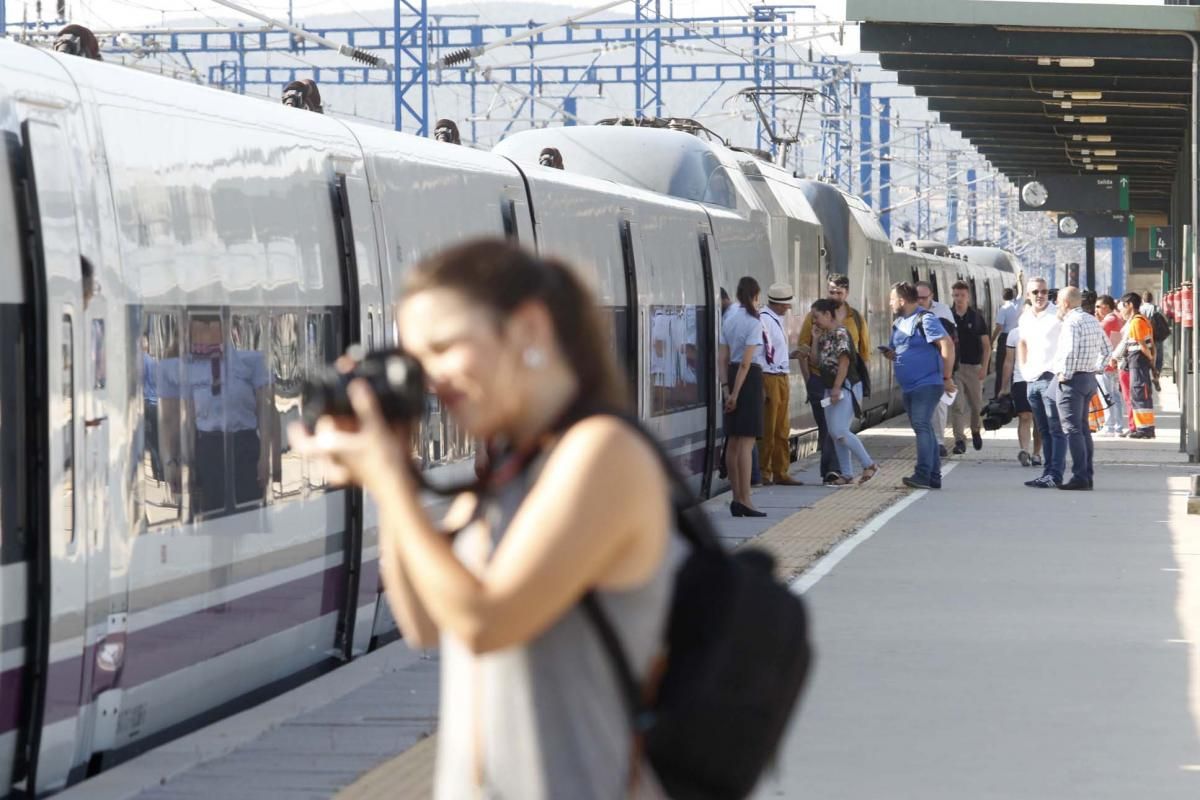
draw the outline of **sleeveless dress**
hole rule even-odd
[[[624,797],[665,798],[646,762],[639,763],[635,785],[629,789],[632,743],[630,719],[611,664],[596,633],[579,605],[575,605],[539,636],[524,644],[476,656],[450,634],[442,633],[440,707],[435,793],[436,800],[554,800],[617,800]],[[601,606],[608,615],[638,676],[643,678],[661,646],[676,569],[685,546],[673,531],[662,563],[646,583],[628,591],[597,591]],[[491,550],[495,549],[545,461],[543,456],[529,469],[496,492],[482,515],[490,530]],[[453,548],[461,561],[474,572],[479,570],[482,532],[476,527],[460,535]]]

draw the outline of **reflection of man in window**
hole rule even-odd
[[[178,420],[179,416],[169,411],[168,404],[182,400],[193,423],[192,508],[197,514],[228,509],[263,498],[269,473],[270,459],[270,435],[259,435],[270,430],[267,416],[270,408],[269,375],[264,354],[253,350],[241,350],[226,342],[220,315],[194,315],[190,321],[190,352],[183,366],[183,386],[178,385],[180,370],[163,360],[158,388],[165,419]]]

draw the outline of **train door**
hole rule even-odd
[[[700,257],[704,295],[708,302],[699,308],[703,311],[703,319],[696,324],[699,329],[703,325],[703,332],[698,332],[698,339],[707,345],[699,350],[707,363],[707,370],[698,365],[698,374],[707,377],[703,390],[703,395],[706,411],[704,460],[701,477],[701,497],[707,497],[711,495],[712,475],[715,470],[717,453],[716,448],[717,407],[720,397],[717,387],[725,378],[718,374],[716,334],[719,323],[720,306],[713,275],[713,265],[712,238],[705,229],[699,235]]]
[[[625,303],[623,308],[617,308],[616,343],[620,361],[627,371],[635,399],[635,409],[639,418],[645,419],[648,403],[644,396],[645,386],[641,378],[643,371],[642,355],[643,351],[642,333],[644,326],[643,312],[638,293],[637,270],[643,254],[639,232],[635,223],[629,218],[632,212],[624,208],[619,225],[619,233],[624,273]]]
[[[374,237],[373,214],[367,181],[361,176],[339,172],[335,175],[334,206],[343,307],[341,336],[346,345],[364,343],[370,346],[375,341],[377,321],[383,319],[382,277],[378,268],[378,248]],[[335,652],[346,660],[365,651],[369,646],[375,609],[379,594],[373,571],[371,580],[363,580],[364,531],[367,519],[362,490],[345,490],[346,498],[343,571],[340,577],[341,603],[336,631]],[[377,524],[373,510],[370,514],[371,528]],[[364,623],[357,624],[361,607]]]
[[[45,402],[47,406],[46,452],[48,457],[49,525],[34,547],[31,592],[34,637],[28,650],[30,689],[26,696],[32,707],[28,715],[24,748],[35,793],[62,787],[75,761],[80,700],[84,674],[88,587],[86,528],[79,454],[83,453],[84,410],[77,403],[88,376],[81,355],[86,352],[84,298],[74,192],[69,166],[74,160],[65,132],[53,122],[31,119],[23,124],[31,219],[45,318]]]

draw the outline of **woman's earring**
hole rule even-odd
[[[542,351],[538,348],[530,346],[523,351],[523,360],[525,365],[532,369],[538,369],[544,364],[544,356]]]

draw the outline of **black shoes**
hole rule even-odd
[[[1067,491],[1092,490],[1092,482],[1086,479],[1072,478],[1071,480],[1058,486],[1058,489]]]
[[[953,448],[951,452],[955,455],[960,455],[966,453],[966,444],[965,440],[956,440]]]
[[[737,501],[732,501],[730,504],[731,515],[735,517],[766,517],[767,513],[746,506]]]
[[[983,443],[982,437],[980,431],[972,431],[972,443],[974,450],[978,451],[982,449]]]
[[[1154,430],[1144,429],[1137,429],[1131,432],[1130,432],[1127,438],[1132,439],[1155,439],[1156,437]]]
[[[949,456],[949,452],[944,445],[939,445],[939,449],[940,457],[945,458]]]
[[[1043,475],[1038,478],[1025,482],[1025,486],[1033,488],[1048,489],[1058,488],[1060,483],[1049,475]]]
[[[929,489],[938,488],[929,483],[925,482],[913,477],[902,477],[902,483],[909,488],[920,489]]]

